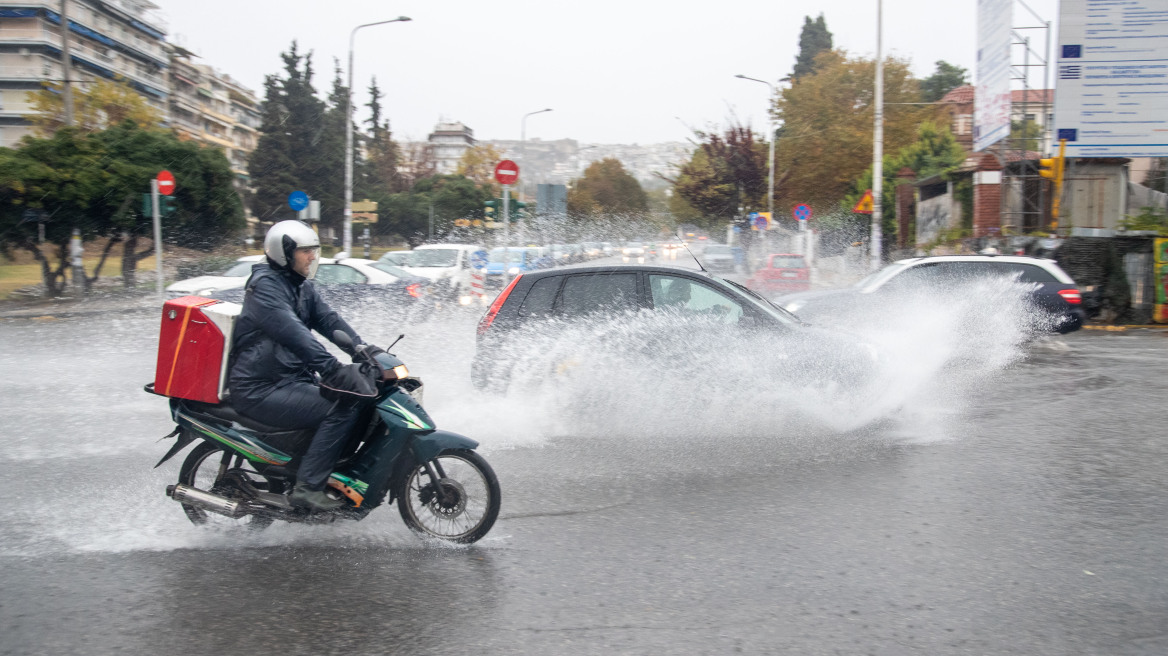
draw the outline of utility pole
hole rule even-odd
[[[60,13],[62,36],[63,97],[64,109],[64,121],[66,127],[72,127],[74,120],[74,108],[72,92],[71,69],[71,59],[69,39],[70,30],[67,12],[68,0],[60,0]]]
[[[875,90],[875,112],[873,163],[873,207],[871,227],[871,245],[870,268],[873,272],[880,268],[882,260],[882,186],[883,128],[883,74],[882,51],[882,0],[877,0],[877,24]]]

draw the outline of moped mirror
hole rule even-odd
[[[352,356],[355,352],[354,344],[350,335],[341,330],[335,330],[332,337],[333,337],[332,341],[346,353]]]

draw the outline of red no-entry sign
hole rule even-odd
[[[496,165],[494,172],[496,181],[501,184],[508,185],[514,184],[517,180],[519,176],[519,168],[517,164],[510,160],[503,160]]]
[[[175,180],[173,175],[167,170],[162,170],[157,176],[158,190],[160,194],[168,196],[172,194],[175,188]]]

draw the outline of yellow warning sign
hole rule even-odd
[[[872,190],[868,189],[853,208],[853,213],[864,214],[873,214],[873,197]]]

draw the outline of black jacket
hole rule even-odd
[[[233,331],[229,385],[232,403],[237,409],[245,410],[266,396],[272,390],[294,381],[313,382],[312,371],[327,373],[341,364],[312,334],[313,329],[331,340],[333,332],[339,329],[350,335],[356,344],[362,342],[354,330],[322,299],[312,283],[294,272],[275,268],[265,261],[255,265],[247,283],[243,306]]]

